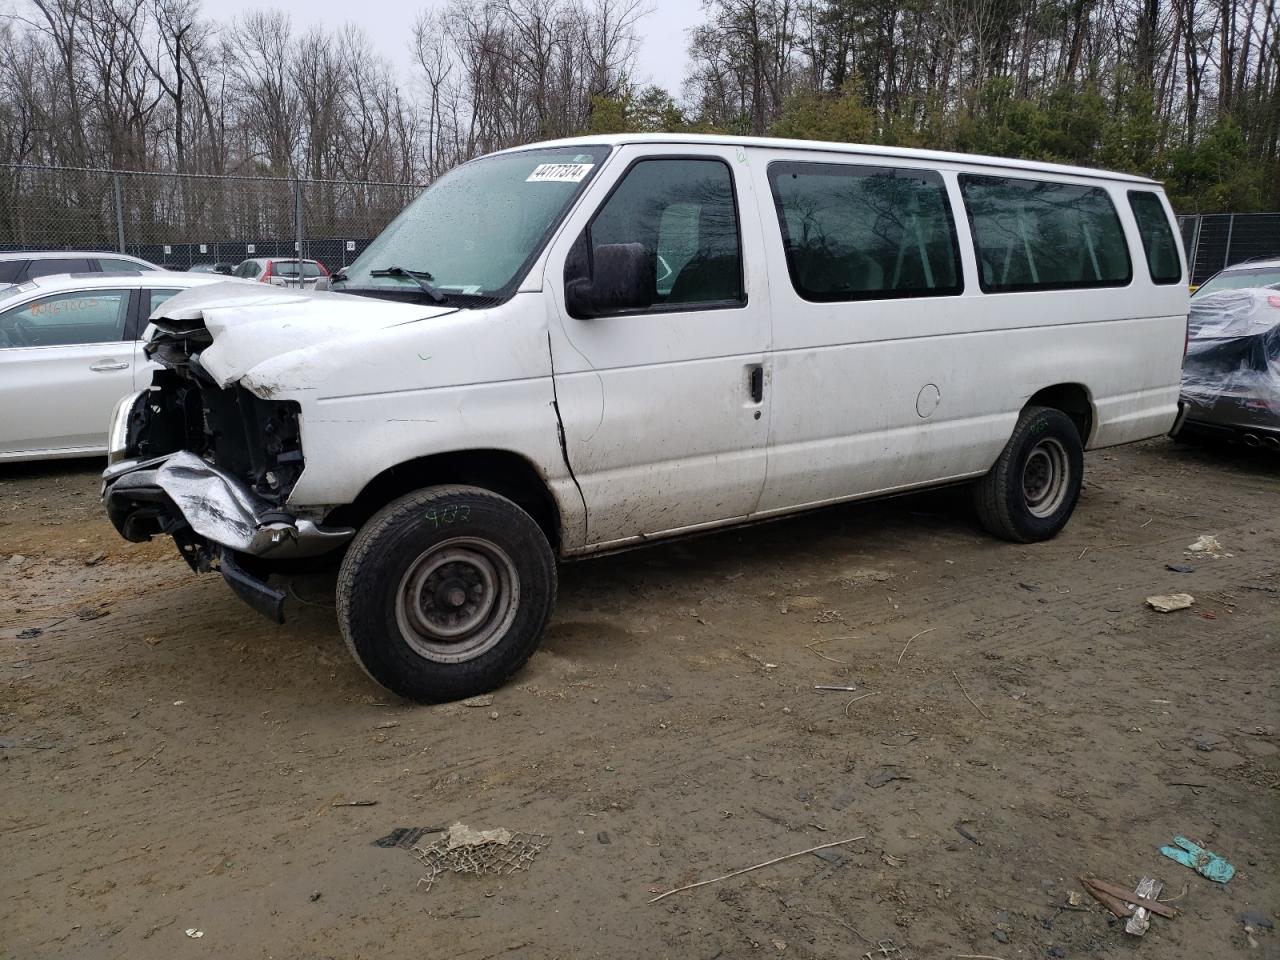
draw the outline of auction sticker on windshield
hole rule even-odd
[[[538,165],[526,179],[526,182],[562,182],[577,183],[582,181],[592,169],[595,164],[587,163],[545,163]]]

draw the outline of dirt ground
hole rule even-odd
[[[541,652],[488,706],[415,707],[377,689],[345,654],[331,611],[332,578],[295,579],[291,622],[278,628],[245,608],[216,577],[191,575],[169,543],[122,543],[101,514],[93,461],[0,469],[0,956],[8,958],[531,958],[897,957],[1280,957],[1280,689],[1280,460],[1157,442],[1089,455],[1086,490],[1074,520],[1055,542],[1027,547],[999,543],[980,532],[957,491],[842,508],[563,568],[559,607]],[[396,827],[441,827],[456,822],[542,834],[550,840],[528,870],[496,878],[445,874],[427,891],[424,866],[407,850],[373,845]],[[1179,912],[1136,942],[1080,891],[1076,877],[1089,872],[1128,886],[1157,875]],[[1195,839],[1235,864],[1236,878],[1222,887],[1157,854],[1176,834]],[[852,836],[860,840],[649,903],[663,890]],[[1193,593],[1194,607],[1162,616],[1143,604],[1149,594]],[[1224,555],[1187,554],[1199,534],[1216,535]]]

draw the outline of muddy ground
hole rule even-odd
[[[568,958],[859,957],[891,939],[903,958],[1144,957],[1165,960],[1280,956],[1280,874],[1280,460],[1157,443],[1089,454],[1087,487],[1073,523],[1051,544],[1014,547],[983,535],[955,491],[855,506],[563,568],[559,609],[540,653],[488,706],[415,707],[377,689],[346,656],[330,608],[332,579],[295,579],[292,621],[279,628],[250,613],[215,576],[193,576],[168,544],[125,545],[101,517],[94,462],[4,467],[0,480],[0,956],[16,958]],[[395,827],[438,827],[456,822],[542,834],[550,840],[528,870],[503,877],[443,876],[427,891],[424,866],[407,851],[373,845]],[[1091,901],[1073,902],[1077,875],[1089,872],[1131,886],[1145,873],[1161,877],[1179,912],[1135,943]],[[1178,833],[1199,841],[1235,864],[1236,878],[1221,887],[1156,853]],[[648,903],[657,892],[851,836],[861,840]],[[1162,616],[1143,605],[1148,594],[1191,592],[1193,608]],[[1199,534],[1215,534],[1225,555],[1187,555]]]

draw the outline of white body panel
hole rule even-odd
[[[790,284],[780,230],[765,231],[768,261],[779,282],[772,283],[773,348],[769,377],[772,389],[768,479],[759,507],[762,514],[984,474],[999,455],[1026,401],[1037,391],[1055,384],[1084,385],[1095,409],[1092,436],[1083,438],[1089,447],[1127,442],[1165,432],[1176,417],[1187,299],[1185,286],[1152,285],[1125,195],[1128,184],[1105,184],[1126,229],[1134,277],[1128,287],[984,294],[978,284],[972,238],[955,177],[972,166],[904,159],[892,166],[941,172],[951,200],[963,271],[962,295],[820,303],[805,301]],[[751,156],[763,218],[776,218],[767,177],[767,163],[799,159],[790,151],[760,149]],[[812,150],[804,161],[856,164],[847,154]],[[1055,180],[1097,186],[1098,180],[1060,174]],[[923,392],[934,408],[923,416],[920,404]],[[868,157],[861,162],[882,166],[885,159]]]
[[[296,400],[301,406],[306,469],[289,497],[292,504],[333,505],[351,502],[371,479],[389,468],[420,457],[463,449],[500,450],[518,454],[532,464],[558,501],[566,536],[580,541],[584,524],[581,506],[560,449],[545,325],[536,318],[543,301],[537,295],[519,295],[500,307],[485,311],[459,311],[421,322],[401,324],[348,336],[337,350],[323,344],[288,353],[255,369],[252,379],[259,385],[277,383],[273,398]],[[367,303],[374,311],[390,304],[344,297],[354,312]]]
[[[462,310],[269,288],[187,294],[172,301],[164,316],[203,317],[214,337],[201,362],[222,385],[238,382],[261,397],[300,403],[305,470],[288,498],[292,507],[316,517],[353,499],[390,467],[433,454],[475,450],[515,452],[533,466],[557,502],[562,555],[599,551],[670,534],[788,512],[808,506],[981,475],[992,465],[1031,395],[1064,383],[1082,387],[1090,408],[1089,447],[1123,443],[1165,433],[1175,420],[1187,306],[1186,285],[1154,285],[1125,195],[1128,189],[1159,190],[1151,181],[1072,168],[914,151],[739,139],[651,136],[583,139],[616,147],[530,266],[513,297],[495,308]],[[570,247],[633,160],[664,157],[722,157],[734,172],[747,302],[740,307],[573,319],[566,310],[563,278]],[[792,288],[767,173],[768,162],[781,159],[918,167],[941,174],[952,206],[965,291],[961,295],[832,303],[807,302]],[[986,294],[979,287],[973,244],[956,179],[964,171],[1079,183],[1108,190],[1123,226],[1133,267],[1131,283],[1115,288]],[[763,397],[754,400],[748,385],[752,366],[763,370]]]
[[[543,289],[553,318],[551,346],[559,405],[569,458],[586,504],[588,542],[598,545],[700,524],[748,517],[755,512],[765,477],[769,405],[752,401],[749,391],[749,370],[764,365],[770,345],[769,284],[763,243],[749,176],[737,175],[747,299],[743,307],[681,311],[575,320],[564,307],[563,262],[568,249],[612,184],[608,177],[597,181],[552,247]],[[683,156],[722,159],[733,169],[737,162],[730,148],[697,146],[681,152]],[[626,147],[610,158],[610,168],[621,169],[647,154],[642,148]]]
[[[107,418],[118,400],[134,390],[134,345],[131,341],[110,343],[0,349],[0,459],[34,459],[39,457],[88,455],[105,451]]]

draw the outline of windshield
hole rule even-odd
[[[570,205],[609,153],[605,146],[529,150],[491,156],[463,164],[436,181],[411,203],[335,281],[334,289],[355,292],[362,290],[398,291],[426,296],[419,279],[446,296],[467,295],[486,298],[503,297],[520,278]],[[390,268],[400,268],[400,273],[386,274]]]
[[[1265,287],[1280,283],[1280,265],[1246,270],[1240,269],[1233,269],[1221,272],[1201,286],[1195,293],[1196,297],[1226,290],[1241,289],[1255,287]]]

